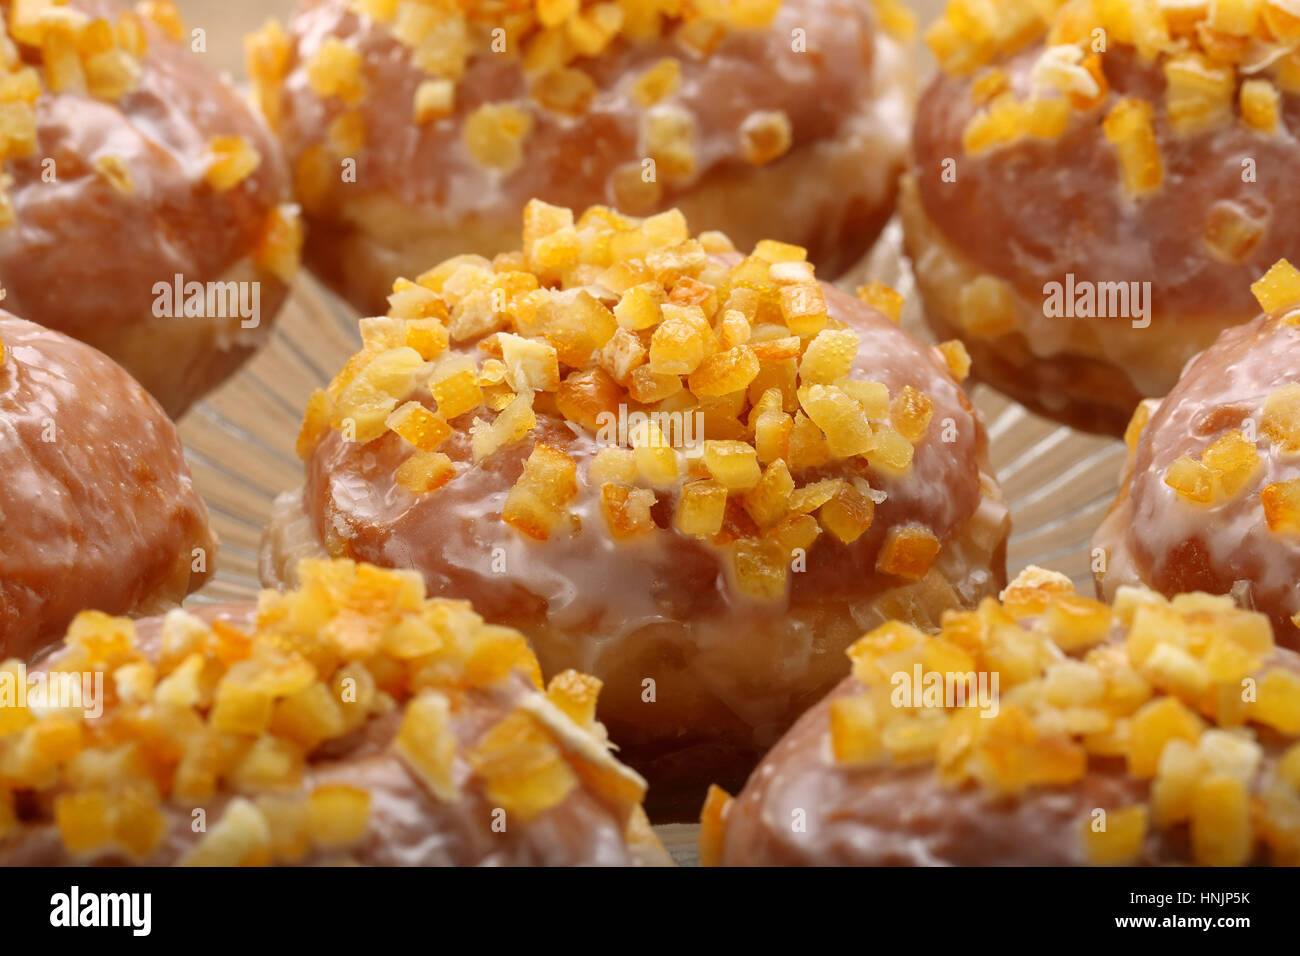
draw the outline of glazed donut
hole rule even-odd
[[[1036,411],[1083,429],[1120,434],[1139,399],[1167,394],[1186,361],[1212,343],[1220,331],[1255,314],[1246,286],[1270,263],[1300,248],[1300,221],[1288,213],[1300,199],[1300,22],[1286,2],[1173,4],[1109,2],[1030,3],[1001,0],[981,5],[955,0],[926,36],[944,68],[921,98],[913,134],[914,162],[899,205],[930,325],[940,337],[960,336],[973,357],[979,377]],[[1045,23],[1036,10],[1054,10]]]
[[[35,673],[25,673],[14,660],[0,667],[0,686],[20,680],[102,689],[98,717],[83,716],[88,706],[4,709],[0,747],[7,787],[0,791],[0,865],[102,864],[261,865],[353,862],[368,865],[480,865],[671,864],[639,805],[646,783],[612,756],[602,726],[592,717],[600,682],[572,671],[557,675],[543,692],[536,660],[522,634],[487,624],[465,603],[426,599],[419,576],[344,562],[305,562],[300,591],[262,594],[257,603],[205,607],[198,616],[180,610],[138,623],[88,611],[72,622],[64,646]]]
[[[8,293],[6,306],[31,320],[88,342],[114,358],[144,384],[173,418],[228,375],[265,339],[297,266],[301,236],[296,207],[285,203],[290,180],[276,143],[252,109],[187,51],[189,39],[170,0],[149,0],[135,14],[113,0],[73,0],[66,4],[3,2],[0,30],[0,165],[0,279]]]
[[[1112,597],[1120,586],[1141,584],[1167,595],[1192,590],[1231,595],[1245,606],[1269,615],[1279,643],[1300,651],[1300,455],[1300,272],[1282,260],[1254,285],[1267,314],[1222,333],[1215,344],[1193,360],[1167,398],[1143,402],[1137,409],[1127,433],[1128,449],[1118,497],[1093,538],[1098,593]]]
[[[113,613],[153,613],[177,603],[208,578],[216,545],[204,503],[193,488],[176,429],[141,386],[101,352],[60,334],[0,311],[0,657],[13,656],[26,660],[56,641],[78,610],[94,605]]]
[[[1144,589],[1122,588],[1113,607],[1075,595],[1067,577],[1030,567],[997,600],[986,599],[976,611],[950,612],[935,636],[893,621],[868,634],[849,650],[854,673],[804,716],[764,760],[735,800],[713,787],[702,813],[701,862],[726,865],[1017,865],[1300,864],[1300,655],[1275,647],[1266,617],[1235,608],[1231,599],[1197,593],[1169,600]]]
[[[801,248],[764,240],[744,259],[718,233],[694,240],[677,210],[636,221],[598,206],[581,215],[533,201],[524,216],[524,250],[489,260],[462,255],[394,286],[389,317],[361,321],[365,347],[310,404],[298,446],[307,466],[305,485],[278,500],[261,557],[264,584],[289,584],[298,558],[324,554],[419,570],[433,593],[470,599],[486,618],[529,633],[547,676],[575,667],[605,682],[601,714],[627,761],[651,780],[651,816],[694,813],[711,773],[739,781],[798,714],[842,676],[841,650],[872,622],[896,615],[924,625],[997,589],[1003,574],[1007,512],[987,464],[984,428],[944,358],[965,375],[965,352],[924,347],[871,305],[817,282]],[[873,285],[862,294],[897,314],[897,294]]]
[[[747,249],[777,228],[781,239],[805,246],[825,275],[841,273],[864,253],[892,212],[914,93],[903,40],[914,30],[910,14],[895,1],[845,0],[627,0],[593,3],[588,0],[463,0],[459,4],[373,0],[304,0],[287,30],[272,24],[248,40],[249,71],[266,115],[282,138],[308,222],[306,261],[322,279],[367,315],[383,313],[392,279],[465,251],[490,256],[514,248],[519,215],[531,197],[577,209],[603,203],[640,216],[679,206],[699,228],[724,230]]]

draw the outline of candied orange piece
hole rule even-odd
[[[455,781],[454,770],[457,741],[451,729],[450,704],[444,695],[426,689],[407,704],[399,730],[394,739],[394,748],[406,764],[440,801],[451,803],[458,799],[459,789]]]
[[[1268,484],[1261,493],[1261,500],[1268,528],[1277,533],[1293,534],[1300,531],[1300,478]]]
[[[781,314],[788,328],[797,336],[813,336],[826,327],[828,319],[827,305],[819,284],[814,281],[783,286],[780,291],[780,306]]]
[[[743,497],[743,506],[760,528],[767,528],[779,521],[786,515],[791,494],[794,490],[794,482],[784,461],[779,459],[768,465],[757,485]]]
[[[988,274],[982,274],[963,286],[960,293],[959,308],[960,320],[965,331],[975,337],[993,337],[1012,331],[1016,326],[1014,293],[1007,283]]]
[[[685,319],[674,316],[663,320],[655,329],[652,335],[649,351],[649,369],[653,372],[666,375],[688,375],[697,369],[705,357],[706,341],[700,327]]]
[[[681,72],[680,60],[670,57],[665,57],[640,74],[633,84],[631,90],[633,97],[641,107],[650,107],[675,94],[680,84]]]
[[[1270,392],[1265,401],[1260,427],[1260,431],[1273,441],[1281,445],[1283,450],[1289,453],[1300,450],[1300,384],[1293,383],[1279,387]]]
[[[69,852],[77,854],[91,853],[104,848],[112,839],[112,810],[108,795],[104,791],[94,790],[75,793],[67,793],[56,796],[54,800],[54,820],[62,843]]]
[[[532,130],[533,122],[531,115],[519,107],[509,103],[484,103],[466,118],[464,125],[464,140],[469,153],[479,165],[508,173],[519,167],[523,160],[523,143]]]
[[[1276,128],[1279,120],[1281,108],[1281,96],[1277,87],[1267,79],[1257,78],[1242,81],[1239,95],[1242,120],[1248,126],[1263,133],[1272,133]]]
[[[319,847],[335,849],[355,844],[363,838],[367,830],[371,798],[368,790],[344,784],[324,784],[314,788],[308,799],[308,827],[313,842]]]
[[[337,97],[348,103],[356,103],[365,95],[365,81],[362,71],[363,61],[360,52],[348,46],[336,37],[328,37],[308,60],[306,66],[307,83],[317,95],[323,98]]]
[[[829,453],[833,458],[845,458],[868,453],[875,447],[873,430],[859,403],[840,388],[832,385],[811,385],[798,388],[798,400],[807,416],[825,436]]]
[[[949,340],[938,345],[937,347],[944,359],[952,376],[960,383],[965,381],[969,374],[971,367],[971,358],[963,343],[958,340]]]
[[[438,411],[447,422],[477,408],[483,404],[483,393],[478,381],[477,369],[471,368],[462,368],[443,378],[439,378],[440,372],[436,371],[429,381],[429,389],[438,406]]]
[[[413,117],[417,124],[424,124],[436,119],[452,115],[455,109],[455,83],[448,78],[422,80],[417,86],[412,105]]]
[[[400,486],[417,495],[429,493],[442,487],[455,477],[456,471],[455,465],[447,455],[436,452],[418,452],[405,460],[395,471],[394,480]]]
[[[682,533],[701,537],[710,538],[718,534],[723,524],[728,494],[726,486],[712,478],[684,483],[675,518],[676,526]]]
[[[607,483],[601,486],[601,505],[607,526],[614,537],[622,539],[635,537],[655,530],[656,526],[650,512],[656,501],[654,491],[643,488],[630,488],[621,484]]]
[[[700,864],[707,867],[720,865],[724,848],[726,819],[732,802],[731,796],[725,791],[715,785],[710,784],[701,812],[699,838]]]
[[[1139,858],[1148,831],[1149,811],[1146,805],[1137,804],[1125,808],[1106,811],[1104,829],[1094,829],[1091,814],[1084,818],[1084,845],[1086,858],[1089,865],[1098,866],[1132,865]]]
[[[874,502],[847,482],[841,482],[835,495],[821,507],[818,513],[821,525],[837,539],[845,544],[850,544],[857,540],[870,526],[874,517]]]
[[[730,492],[750,492],[757,487],[762,476],[755,449],[745,442],[709,440],[704,443],[703,462],[709,473]]]
[[[433,451],[451,434],[451,430],[442,417],[430,411],[418,402],[411,401],[400,406],[389,415],[386,421],[387,427],[420,451]]]
[[[1280,259],[1265,274],[1251,286],[1251,290],[1265,313],[1272,314],[1300,306],[1300,272],[1285,259]]]
[[[208,143],[209,161],[203,177],[211,187],[219,191],[226,191],[232,189],[244,180],[260,165],[261,156],[254,146],[241,136],[217,136]]]
[[[545,728],[528,711],[516,710],[493,726],[470,753],[470,762],[483,782],[486,796],[519,820],[527,821],[564,800],[579,781]]]
[[[1247,440],[1239,429],[1222,435],[1202,453],[1202,463],[1214,474],[1216,495],[1231,499],[1236,496],[1247,482],[1256,474],[1260,467],[1260,460],[1255,444]]]
[[[1136,777],[1147,779],[1155,776],[1162,751],[1173,740],[1185,740],[1194,744],[1198,739],[1204,726],[1202,720],[1175,697],[1161,697],[1147,703],[1134,714],[1130,721],[1127,753],[1129,772]]]
[[[832,384],[849,375],[859,347],[860,337],[850,329],[836,330],[827,329],[818,333],[808,345],[799,367],[799,378],[806,384]]]
[[[1202,463],[1184,455],[1173,462],[1166,471],[1164,482],[1176,492],[1181,499],[1200,504],[1208,504],[1213,500],[1214,486],[1214,473]]]
[[[1252,715],[1253,719],[1289,735],[1300,734],[1300,675],[1275,666],[1267,672],[1259,683],[1258,696]]]
[[[894,398],[891,407],[891,420],[895,429],[913,445],[920,441],[929,425],[933,414],[933,402],[927,394],[909,385],[903,388]]]
[[[928,528],[910,525],[892,527],[888,532],[877,559],[876,568],[882,572],[914,580],[924,577],[928,572],[941,547],[940,541]]]
[[[604,369],[597,367],[571,373],[559,386],[556,395],[556,407],[565,418],[582,426],[593,432],[599,431],[603,414],[617,416],[619,407],[624,401],[624,393],[617,383]]]
[[[742,593],[761,600],[773,601],[785,598],[787,573],[786,556],[775,542],[742,538],[733,543],[733,565],[737,586]]]
[[[873,468],[891,475],[900,475],[906,472],[911,466],[914,455],[914,446],[894,428],[888,425],[882,425],[876,429],[873,438],[873,446],[868,457]]]
[[[793,144],[793,127],[788,115],[783,110],[763,110],[750,113],[742,123],[739,130],[743,155],[752,165],[761,166],[769,164],[787,153]]]
[[[837,764],[848,766],[867,766],[877,761],[883,754],[882,728],[869,696],[864,693],[852,696],[840,697],[832,701],[829,716],[832,753]]]
[[[1251,824],[1251,806],[1250,795],[1242,781],[1217,773],[1201,781],[1192,796],[1190,826],[1193,858],[1197,864],[1209,866],[1240,866],[1249,862],[1253,850],[1254,840]]]
[[[537,540],[546,540],[565,515],[567,506],[577,494],[576,462],[565,453],[544,443],[538,441],[524,466],[523,473],[510,490],[503,508],[502,520],[522,533]]]
[[[1125,191],[1136,198],[1159,188],[1164,180],[1163,163],[1152,125],[1152,105],[1140,98],[1128,97],[1117,101],[1104,120],[1103,130],[1107,140],[1117,148]]]
[[[1099,643],[1110,635],[1112,620],[1111,609],[1103,603],[1071,593],[1064,593],[1050,596],[1042,620],[1043,626],[1051,639],[1064,651],[1071,652]]]
[[[856,293],[857,297],[897,324],[900,320],[904,301],[903,296],[891,287],[881,282],[873,281],[857,288]]]
[[[725,351],[717,352],[705,358],[695,371],[691,372],[688,379],[688,386],[693,393],[701,397],[723,396],[746,388],[759,374],[759,361],[752,348],[745,345],[740,345]]]
[[[603,683],[597,678],[569,668],[555,675],[548,684],[546,692],[548,699],[577,724],[581,727],[590,727],[595,721],[597,699]]]

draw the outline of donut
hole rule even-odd
[[[176,430],[155,401],[124,370],[91,346],[0,311],[0,657],[14,656],[26,660],[57,641],[78,610],[94,605],[113,613],[154,613],[176,604],[209,577],[216,545],[205,505],[193,487]]]
[[[745,257],[717,232],[693,238],[679,210],[638,220],[596,206],[581,215],[534,200],[524,213],[524,249],[489,259],[460,255],[393,287],[388,317],[361,320],[364,347],[308,406],[298,446],[306,467],[304,485],[278,498],[260,561],[264,585],[293,584],[293,566],[304,556],[344,557],[421,572],[431,593],[470,600],[487,619],[528,633],[547,676],[575,667],[604,681],[601,715],[627,762],[648,777],[652,818],[695,813],[711,773],[739,780],[799,714],[827,691],[842,674],[841,651],[872,622],[894,616],[936,625],[944,608],[975,603],[1003,582],[1007,511],[988,466],[983,422],[957,383],[968,363],[960,345],[925,347],[894,324],[902,299],[874,284],[857,299],[817,280],[803,248],[765,240]]]
[[[1283,0],[1176,4],[1080,0],[1046,3],[953,1],[925,36],[943,68],[920,98],[912,140],[913,162],[900,198],[900,213],[929,323],[938,336],[962,338],[982,379],[1037,412],[1084,430],[1120,435],[1140,399],[1167,394],[1188,359],[1210,345],[1224,328],[1250,320],[1256,310],[1246,288],[1270,263],[1300,248],[1300,223],[1289,212],[1300,200],[1300,20]]]
[[[0,687],[48,686],[47,701],[0,710],[6,788],[0,792],[0,865],[104,864],[213,866],[354,863],[377,866],[486,865],[670,865],[641,808],[645,782],[611,755],[603,729],[593,716],[600,681],[569,670],[542,687],[536,659],[518,632],[485,623],[465,602],[427,599],[419,576],[347,562],[308,562],[301,569],[302,588],[290,593],[263,592],[256,603],[208,606],[139,622],[86,611],[73,620],[61,649],[29,673],[14,659],[0,666]],[[83,691],[54,699],[54,688],[66,685]]]
[[[277,143],[251,107],[189,52],[189,35],[170,0],[151,0],[134,13],[114,0],[73,0],[67,3],[5,2],[0,35],[0,278],[8,294],[5,306],[29,319],[87,342],[114,358],[146,386],[173,418],[234,371],[265,338],[297,267],[301,234],[297,207],[287,202],[290,179]]]
[[[723,230],[747,248],[779,229],[779,238],[806,247],[826,275],[840,273],[862,256],[892,213],[914,92],[906,51],[915,26],[898,0],[624,0],[592,3],[587,0],[463,0],[459,3],[394,2],[390,0],[304,0],[287,28],[272,23],[248,39],[248,71],[265,114],[282,139],[309,227],[304,257],[314,272],[366,315],[382,314],[393,276],[414,275],[431,263],[468,252],[490,257],[515,247],[518,216],[532,197],[579,210],[600,203],[640,216],[680,207],[701,229]]]
[[[802,718],[764,760],[735,799],[713,787],[701,813],[700,860],[709,865],[1005,865],[1032,866],[1300,864],[1300,655],[1275,646],[1267,617],[1235,607],[1231,598],[1194,593],[1168,599],[1142,588],[1121,588],[1113,607],[1076,594],[1065,576],[1030,567],[996,600],[945,615],[940,633],[929,635],[896,621],[870,632],[851,648],[852,674]]]
[[[1300,651],[1300,405],[1300,272],[1282,259],[1253,286],[1266,314],[1223,332],[1215,344],[1194,359],[1167,397],[1138,405],[1127,433],[1128,449],[1117,498],[1093,538],[1094,571],[1099,592],[1109,598],[1123,585],[1143,585],[1166,595],[1193,590],[1232,596],[1245,606],[1269,616],[1279,644]]]

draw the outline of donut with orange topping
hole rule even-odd
[[[649,777],[654,813],[694,811],[709,772],[740,779],[767,746],[841,675],[840,651],[870,622],[897,615],[924,625],[952,605],[972,605],[999,585],[1008,516],[987,464],[984,425],[958,384],[968,365],[959,343],[927,348],[894,324],[901,299],[884,286],[863,287],[861,300],[818,282],[802,248],[765,240],[744,256],[720,233],[693,238],[678,210],[637,221],[597,206],[581,215],[534,200],[524,214],[523,249],[488,259],[461,255],[393,286],[388,317],[362,319],[364,347],[310,403],[298,445],[306,466],[305,485],[279,498],[262,551],[263,583],[289,583],[298,557],[328,554],[421,571],[432,593],[469,599],[490,620],[528,632],[548,676],[574,666],[605,681],[602,716],[628,762]]]
[[[236,91],[213,75],[189,50],[190,39],[171,0],[146,0],[135,12],[112,0],[8,0],[0,5],[0,279],[8,293],[7,306],[31,320],[88,342],[114,358],[144,384],[174,418],[234,370],[266,336],[299,262],[300,229],[296,207],[288,203],[289,176],[275,139]]]
[[[520,633],[486,623],[464,602],[426,599],[419,576],[344,562],[304,562],[298,591],[261,594],[257,603],[205,607],[198,616],[181,610],[140,622],[85,611],[72,622],[62,648],[34,672],[11,660],[0,666],[0,690],[26,684],[51,688],[40,702],[28,698],[0,709],[0,864],[274,865],[357,863],[365,865],[666,865],[670,862],[639,805],[646,783],[614,758],[594,711],[600,681],[572,671],[559,674],[543,689],[536,659]]]
[[[176,604],[205,581],[212,570],[216,544],[204,504],[193,487],[177,431],[154,400],[124,370],[90,346],[0,311],[0,657],[31,659],[57,641],[77,611],[94,604],[113,613],[154,613]]]
[[[715,786],[703,807],[700,840],[702,862],[717,865],[1228,865],[1300,863],[1300,655],[1277,647],[1266,616],[1236,608],[1230,598],[1196,593],[1166,598],[1142,588],[1121,588],[1112,607],[1077,595],[1063,575],[1030,567],[996,600],[988,598],[974,611],[951,611],[933,636],[894,621],[870,632],[849,649],[853,674],[804,716],[764,760],[734,800]]]
[[[1142,584],[1167,595],[1192,589],[1234,596],[1241,604],[1269,615],[1279,642],[1300,651],[1300,433],[1300,271],[1282,259],[1252,286],[1265,313],[1249,323],[1226,330],[1214,345],[1192,361],[1177,384],[1163,400],[1148,400],[1137,407],[1127,433],[1128,451],[1117,499],[1094,537],[1094,567],[1099,591],[1111,596],[1123,585]]]
[[[1290,212],[1300,200],[1300,16],[1291,0],[1223,0],[1164,3],[1153,0],[954,1],[925,35],[943,69],[922,97],[913,134],[913,164],[899,202],[930,325],[940,337],[961,337],[975,361],[978,376],[1036,411],[1088,430],[1121,434],[1137,401],[1167,394],[1185,363],[1229,326],[1250,320],[1255,310],[1246,287],[1273,262],[1300,249],[1300,222]]]
[[[382,311],[392,279],[464,251],[490,256],[513,248],[520,211],[532,197],[577,209],[603,203],[640,216],[679,206],[700,228],[724,230],[747,248],[769,235],[804,246],[827,276],[842,272],[863,254],[892,212],[914,92],[905,53],[914,30],[911,14],[896,0],[464,0],[304,0],[287,28],[272,23],[248,39],[249,70],[261,108],[282,137],[308,221],[307,260],[315,272],[367,315]]]

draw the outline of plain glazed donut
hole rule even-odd
[[[302,588],[290,594],[263,593],[258,603],[204,608],[199,617],[180,610],[139,623],[88,611],[72,622],[64,646],[38,670],[50,688],[72,683],[103,690],[89,718],[76,708],[5,708],[0,748],[6,787],[0,791],[0,865],[101,864],[263,865],[355,862],[364,865],[617,865],[670,863],[639,805],[646,783],[612,756],[602,727],[592,717],[600,682],[571,671],[557,676],[543,692],[536,659],[521,634],[485,623],[465,603],[425,599],[419,576],[341,562],[307,562],[301,570]],[[0,688],[21,678],[36,683],[13,660],[0,667]]]
[[[176,429],[141,385],[103,354],[61,334],[0,312],[0,656],[27,659],[57,640],[77,611],[93,605],[114,613],[158,613],[201,585],[211,572],[216,544],[205,506],[194,489]]]
[[[286,203],[289,180],[277,144],[253,110],[188,51],[189,39],[170,0],[152,0],[134,14],[114,0],[73,0],[69,4],[0,3],[7,30],[0,29],[0,163],[0,279],[8,293],[5,306],[31,320],[88,342],[118,361],[147,387],[173,418],[234,371],[265,338],[296,270],[301,239],[296,207]]]
[[[816,281],[803,249],[765,240],[744,259],[717,233],[693,240],[678,211],[636,221],[597,206],[576,220],[570,211],[533,201],[524,215],[524,250],[489,260],[463,255],[394,286],[389,317],[362,320],[363,349],[309,405],[299,446],[306,465],[306,485],[278,500],[261,558],[264,584],[284,585],[301,556],[326,554],[421,571],[432,593],[470,599],[487,619],[527,632],[548,676],[575,667],[604,681],[601,715],[626,760],[651,780],[651,815],[692,814],[711,774],[740,780],[771,743],[843,674],[842,649],[873,622],[896,616],[931,625],[948,606],[973,604],[998,587],[1003,574],[1007,513],[987,464],[984,428],[944,357],[964,376],[964,351],[924,347],[873,306]],[[895,313],[902,300],[888,290],[867,286],[862,293]]]
[[[414,275],[431,263],[466,251],[489,256],[514,248],[521,209],[533,197],[575,209],[603,203],[640,216],[679,206],[699,228],[724,230],[745,248],[772,234],[807,248],[824,275],[840,274],[864,253],[892,212],[913,96],[911,74],[900,39],[914,31],[909,13],[895,2],[860,0],[722,0],[685,4],[677,0],[530,0],[506,5],[490,0],[451,3],[380,0],[304,0],[287,30],[271,25],[249,39],[249,69],[267,117],[280,133],[308,219],[307,261],[316,273],[366,315],[381,313],[394,275]]]
[[[1192,589],[1231,595],[1245,606],[1269,615],[1279,643],[1300,651],[1300,400],[1300,272],[1282,260],[1254,287],[1267,314],[1222,333],[1217,342],[1190,363],[1180,380],[1163,400],[1148,400],[1137,408],[1126,436],[1129,448],[1117,499],[1093,540],[1098,591],[1110,597],[1123,585],[1141,584],[1168,595]]]
[[[1120,434],[1139,399],[1167,394],[1186,361],[1212,343],[1220,331],[1255,314],[1247,287],[1272,261],[1300,250],[1300,146],[1300,22],[1284,1],[1172,5],[1083,0],[1043,4],[1006,0],[980,5],[956,0],[926,35],[944,70],[922,96],[913,133],[914,162],[899,205],[929,324],[940,337],[960,336],[974,359],[976,375],[1036,411],[1083,429]]]
[[[759,766],[734,801],[714,787],[702,813],[701,858],[708,865],[884,865],[1031,866],[1300,864],[1300,656],[1275,647],[1266,617],[1235,608],[1230,598],[1188,593],[1169,601],[1145,589],[1122,588],[1113,608],[1076,595],[1065,576],[1030,567],[997,600],[987,599],[977,611],[946,614],[940,634],[929,636],[897,622],[884,625],[850,648],[854,674],[804,716]]]

